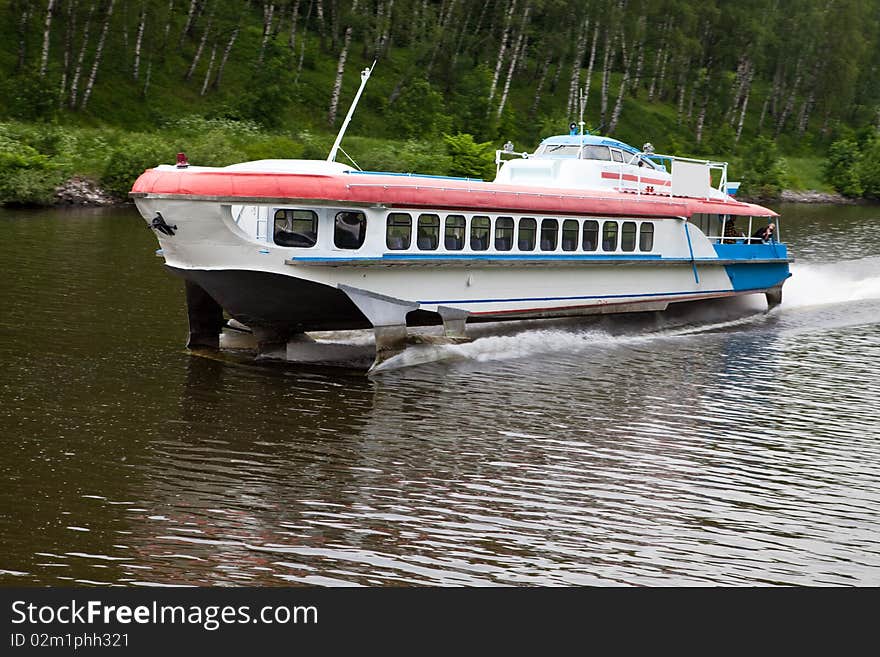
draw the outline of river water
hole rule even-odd
[[[0,476],[0,585],[124,584],[129,585],[880,585],[880,378],[880,207],[783,206],[783,236],[797,259],[780,308],[766,314],[762,297],[647,317],[480,327],[475,342],[458,346],[413,348],[383,373],[370,377],[349,370],[309,369],[242,358],[208,359],[185,352],[186,320],[181,282],[163,272],[153,236],[133,210],[0,211]]]

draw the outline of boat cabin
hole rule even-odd
[[[649,142],[640,150],[618,140],[601,136],[584,134],[553,136],[542,141],[534,153],[515,153],[510,144],[508,149],[496,151],[496,183],[576,189],[610,190],[640,194],[650,194],[724,200],[738,188],[738,183],[727,184],[727,163],[655,154]]]

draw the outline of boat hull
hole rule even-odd
[[[379,294],[392,292],[417,308],[406,314],[406,325],[423,326],[443,323],[437,308],[450,307],[467,312],[469,322],[496,321],[664,310],[671,303],[762,293],[781,286],[789,275],[787,265],[778,263],[750,264],[700,266],[696,270],[697,284],[693,267],[680,265],[676,267],[644,266],[629,269],[619,266],[573,268],[542,273],[512,269],[445,268],[441,276],[431,276],[433,285],[409,285],[408,295],[401,295],[410,274],[399,268],[395,271],[372,272],[368,289]],[[311,331],[365,329],[374,326],[348,295],[330,280],[319,282],[291,274],[242,269],[188,269],[166,266],[170,272],[203,289],[231,316],[250,327],[266,329],[281,337]],[[360,278],[352,267],[350,271],[333,271],[335,280],[356,281]],[[437,281],[437,277],[449,279],[449,286]],[[504,286],[495,284],[506,278]]]

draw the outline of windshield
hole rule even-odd
[[[540,147],[535,154],[535,157],[560,158],[578,158],[581,152],[581,146],[577,145],[561,144],[549,144]],[[608,146],[584,145],[582,159],[601,160],[611,160],[611,153]]]

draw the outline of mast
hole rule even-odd
[[[346,130],[350,122],[361,95],[376,63],[375,59],[371,67],[363,69],[361,73],[361,84],[353,100],[351,105],[329,154],[328,153],[327,162],[331,162],[335,161],[336,155],[339,149]]]

